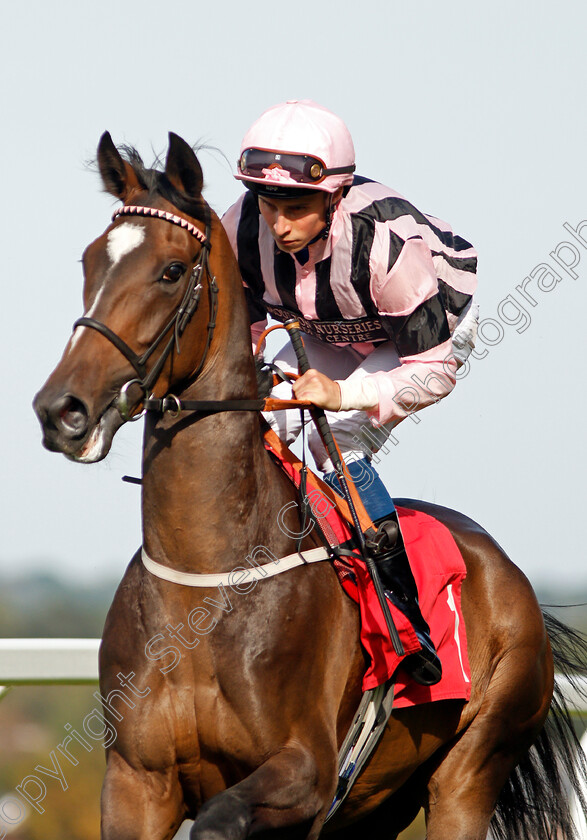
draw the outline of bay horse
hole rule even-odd
[[[190,840],[243,840],[253,835],[315,839],[323,831],[338,840],[367,836],[392,840],[425,808],[428,840],[483,840],[493,819],[494,836],[504,838],[573,837],[564,790],[553,749],[557,740],[572,764],[576,741],[557,715],[557,737],[544,728],[553,694],[553,654],[543,615],[528,581],[482,527],[458,512],[424,502],[402,500],[400,504],[429,513],[450,529],[468,567],[462,594],[472,678],[471,701],[446,701],[394,711],[375,752],[335,818],[324,826],[337,782],[337,753],[359,703],[364,666],[356,605],[344,593],[329,562],[307,565],[240,589],[195,589],[151,575],[137,553],[128,567],[107,616],[100,654],[100,691],[110,732],[102,800],[102,840],[167,840],[187,817],[194,820]],[[147,169],[134,149],[118,150],[105,132],[98,147],[98,164],[105,189],[123,203],[120,214],[84,252],[84,309],[58,365],[34,400],[46,447],[78,462],[93,463],[105,457],[122,422],[136,416],[147,391],[153,399],[234,401],[258,399],[242,280],[222,225],[202,197],[203,173],[192,147],[170,132],[165,169]],[[149,557],[178,572],[229,573],[259,546],[280,558],[295,551],[300,518],[294,487],[264,449],[258,414],[242,402],[232,411],[146,413],[142,486],[143,545]],[[303,539],[304,550],[319,544],[313,533]],[[571,636],[559,626],[557,648]],[[286,508],[285,529],[275,525]]]

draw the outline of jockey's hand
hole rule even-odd
[[[310,369],[293,383],[293,393],[296,398],[310,401],[315,405],[320,408],[333,411],[338,411],[341,405],[341,392],[338,383],[330,379],[325,375],[314,369]]]

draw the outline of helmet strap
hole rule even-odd
[[[332,217],[333,213],[336,208],[338,201],[334,204],[334,194],[329,192],[328,203],[326,208],[325,219],[325,227],[321,234],[321,238],[327,240],[330,233],[332,222]]]

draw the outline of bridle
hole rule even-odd
[[[192,381],[199,375],[205,363],[211,344],[216,324],[218,304],[218,288],[215,277],[211,274],[208,259],[211,246],[210,236],[211,226],[207,221],[205,233],[183,217],[158,209],[144,206],[124,205],[113,214],[113,222],[120,216],[141,216],[159,219],[181,227],[197,239],[201,245],[199,257],[191,272],[182,300],[177,309],[145,352],[140,356],[118,335],[108,326],[92,317],[84,316],[75,321],[73,329],[84,326],[96,330],[114,345],[132,366],[138,376],[124,383],[113,403],[124,422],[139,420],[146,412],[166,413],[177,418],[182,411],[193,411],[202,416],[224,411],[257,411],[307,408],[311,404],[306,400],[285,400],[270,398],[262,399],[184,400],[171,393],[161,398],[154,398],[152,391],[174,346],[179,354],[181,337],[198,307],[202,292],[204,276],[208,279],[209,313],[206,342],[198,367],[189,377]],[[143,410],[132,413],[140,401],[129,402],[128,392],[132,385],[137,385],[143,392]],[[159,357],[149,372],[146,367],[147,361],[167,338]],[[266,334],[274,329],[286,327],[281,325],[266,329],[259,343],[260,347]]]
[[[132,411],[137,403],[129,403],[128,392],[131,386],[138,385],[146,398],[150,395],[174,346],[180,352],[179,342],[182,335],[198,307],[203,287],[202,280],[205,275],[208,279],[209,307],[210,313],[207,338],[201,360],[192,378],[199,374],[206,360],[215,328],[218,303],[218,288],[215,278],[210,271],[208,259],[210,248],[210,222],[206,223],[205,234],[186,219],[177,215],[151,207],[126,205],[117,209],[112,218],[113,222],[120,216],[141,216],[160,219],[181,227],[202,243],[199,257],[191,272],[182,301],[175,312],[145,352],[139,357],[124,340],[106,325],[92,317],[83,316],[73,324],[73,329],[83,326],[94,329],[110,341],[131,364],[138,376],[123,384],[115,405],[124,421],[138,420],[149,408],[147,399],[143,411],[133,415]],[[167,337],[166,342],[157,360],[148,373],[146,363]]]

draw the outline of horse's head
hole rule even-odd
[[[43,429],[45,446],[80,462],[95,462],[107,456],[114,435],[123,422],[138,414],[145,394],[165,395],[175,384],[194,378],[203,366],[210,348],[210,322],[215,320],[217,287],[207,268],[211,239],[221,237],[220,251],[225,250],[219,223],[201,196],[203,179],[201,167],[191,147],[171,132],[164,171],[146,169],[135,150],[127,151],[123,159],[108,133],[103,134],[98,149],[98,165],[105,189],[124,203],[105,232],[88,246],[83,256],[84,284],[84,316],[77,321],[60,363],[36,397],[33,403]]]

